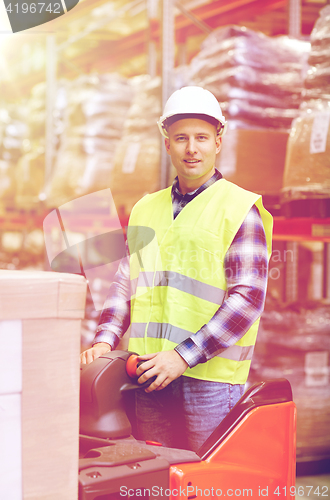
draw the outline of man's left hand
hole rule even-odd
[[[138,382],[141,384],[153,377],[156,376],[156,378],[149,387],[145,389],[145,392],[151,392],[155,390],[160,390],[164,388],[174,380],[183,374],[189,366],[186,362],[174,349],[170,351],[164,351],[156,353],[148,354],[138,357],[138,361],[144,361],[137,369]]]

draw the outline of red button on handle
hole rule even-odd
[[[126,371],[129,377],[134,378],[138,377],[137,376],[136,373],[138,366],[139,363],[137,359],[138,357],[138,355],[133,354],[127,359],[126,364]]]
[[[162,446],[162,444],[158,442],[154,441],[147,440],[146,443],[148,445],[158,446]]]

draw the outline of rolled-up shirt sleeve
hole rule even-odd
[[[113,282],[111,283],[107,297],[101,314],[93,343],[93,345],[100,342],[107,342],[114,350],[130,323],[130,275],[129,258],[126,257],[121,260]]]
[[[199,330],[174,348],[188,364],[191,368],[210,359],[220,352],[236,343],[249,329],[260,316],[264,308],[268,275],[268,259],[266,238],[262,220],[257,207],[253,205],[246,217],[226,254],[224,262],[227,285],[227,292],[225,300],[208,323]]]

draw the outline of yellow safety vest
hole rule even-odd
[[[186,205],[174,221],[171,194],[171,187],[146,196],[135,205],[131,214],[128,231],[128,241],[131,254],[130,261],[131,294],[131,334],[129,342],[129,349],[140,354],[171,350],[178,344],[195,333],[210,320],[224,300],[227,288],[224,266],[225,255],[248,212],[254,204],[258,207],[265,229],[269,258],[271,253],[272,217],[263,207],[260,195],[249,192],[221,178]],[[247,379],[257,334],[259,319],[253,325],[236,344],[221,351],[210,360],[187,369],[184,375],[198,379],[236,384],[244,384]]]

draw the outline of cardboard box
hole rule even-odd
[[[86,281],[82,276],[49,272],[11,271],[0,271],[0,350],[2,357],[0,365],[0,468],[0,498],[14,500],[75,500],[78,496],[79,375],[80,329],[85,309]]]
[[[161,138],[157,130],[158,137],[145,138],[135,141],[130,138],[123,138],[116,151],[114,163],[114,167],[111,173],[110,182],[110,187],[117,210],[119,215],[124,214],[129,215],[134,205],[146,194],[155,192],[160,189]],[[171,164],[168,179],[170,185],[177,174],[173,166]]]
[[[308,109],[301,114],[301,116],[294,121],[289,138],[285,165],[282,196],[283,201],[328,198],[330,197],[330,103],[324,103],[324,108],[320,110],[316,109]]]
[[[289,132],[269,129],[229,129],[223,138],[223,143],[217,164],[217,167],[226,179],[246,189],[259,194],[272,196],[279,195],[283,184],[283,176],[288,136]]]

